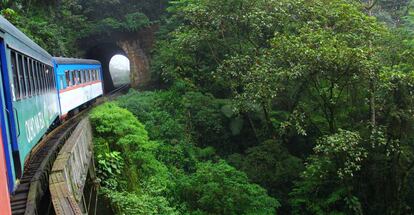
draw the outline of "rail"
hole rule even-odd
[[[22,178],[18,182],[18,186],[10,198],[12,213],[13,215],[32,214],[50,214],[53,209],[50,197],[49,184],[49,175],[52,169],[53,164],[57,157],[59,152],[78,124],[89,111],[92,107],[88,107],[80,113],[66,121],[61,125],[53,130],[44,137],[31,152],[26,162]],[[125,90],[129,88],[129,85],[123,85],[103,97],[104,99],[99,100],[94,104],[98,105],[102,103],[107,99],[111,100],[120,95]]]

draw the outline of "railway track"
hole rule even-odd
[[[49,187],[49,174],[60,150],[66,141],[70,136],[78,124],[89,111],[93,107],[90,106],[49,133],[32,151],[25,165],[23,175],[18,184],[17,188],[10,199],[12,212],[13,215],[32,214],[53,214],[53,210],[50,198]],[[123,93],[129,88],[129,85],[123,85],[108,94],[97,101],[93,106],[101,104],[108,100],[112,100]]]

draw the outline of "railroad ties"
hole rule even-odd
[[[80,116],[70,120],[60,127],[49,134],[31,154],[25,167],[23,175],[17,188],[11,198],[12,215],[33,214],[48,214],[52,207],[49,192],[49,172],[50,174],[54,162],[60,150],[73,131],[80,120]]]
[[[37,215],[60,214],[66,214],[65,212],[73,210],[74,214],[79,214],[79,207],[82,211],[89,210],[91,203],[91,193],[97,191],[93,181],[89,192],[90,198],[79,197],[85,185],[84,173],[79,175],[74,174],[70,175],[62,174],[62,171],[67,171],[74,167],[76,168],[83,164],[76,161],[82,153],[75,153],[83,150],[85,153],[89,153],[86,146],[80,146],[68,140],[75,139],[80,135],[75,130],[88,112],[90,108],[88,108],[67,121],[47,135],[35,148],[30,155],[26,162],[23,175],[17,187],[10,200],[13,215]],[[112,100],[128,91],[130,85],[123,85],[105,96],[97,100],[96,105]],[[71,159],[66,160],[64,155],[60,160],[58,156],[62,148],[62,153],[71,152]],[[72,189],[80,180],[83,184],[76,189]],[[78,202],[80,198],[84,201],[89,200],[88,204]],[[88,154],[87,160],[92,158],[92,154]],[[89,136],[87,141],[91,142],[91,136]],[[88,170],[88,172],[93,174],[93,170]],[[90,130],[90,124],[86,125]],[[70,143],[67,147],[63,145]],[[87,168],[85,164],[82,168]],[[77,157],[72,156],[76,154]],[[53,193],[51,196],[51,189]]]

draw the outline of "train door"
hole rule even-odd
[[[4,214],[6,215],[11,213],[10,202],[8,187],[7,170],[5,155],[3,147],[0,147],[0,214]],[[2,133],[3,133],[0,129],[0,145],[4,146],[4,140],[3,142]]]
[[[8,129],[6,117],[7,117],[6,112],[4,88],[3,89],[2,79],[0,79],[0,142],[0,203],[0,214],[11,214],[10,201],[9,197],[14,187],[14,180],[12,164],[11,157],[11,147],[9,143],[8,133]],[[3,39],[0,36],[0,74],[2,78],[7,70],[7,62],[5,53],[5,47]]]

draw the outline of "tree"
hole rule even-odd
[[[291,190],[293,186],[293,182],[299,178],[299,174],[303,171],[304,167],[301,159],[291,155],[287,149],[279,142],[268,140],[257,146],[249,148],[246,152],[245,155],[235,154],[229,157],[229,163],[246,173],[251,180],[265,188],[270,193],[268,194],[276,198],[280,201],[281,205],[280,213],[285,214],[290,213],[289,209],[290,207],[288,194]]]
[[[178,192],[181,198],[186,204],[191,214],[275,214],[275,209],[279,206],[279,202],[275,199],[267,195],[265,190],[256,184],[249,183],[247,176],[243,173],[230,166],[224,160],[217,163],[207,162],[199,163],[196,172],[188,177],[183,178],[178,185]]]
[[[343,130],[339,130],[338,134],[322,137],[314,149],[316,154],[310,157],[305,171],[302,173],[301,178],[296,184],[291,194],[292,198],[292,204],[295,214],[325,214],[329,213],[346,214],[363,214],[361,203],[355,193],[354,186],[355,180],[354,175],[360,171],[364,160],[367,156],[367,152],[362,145],[361,139],[358,133]]]

